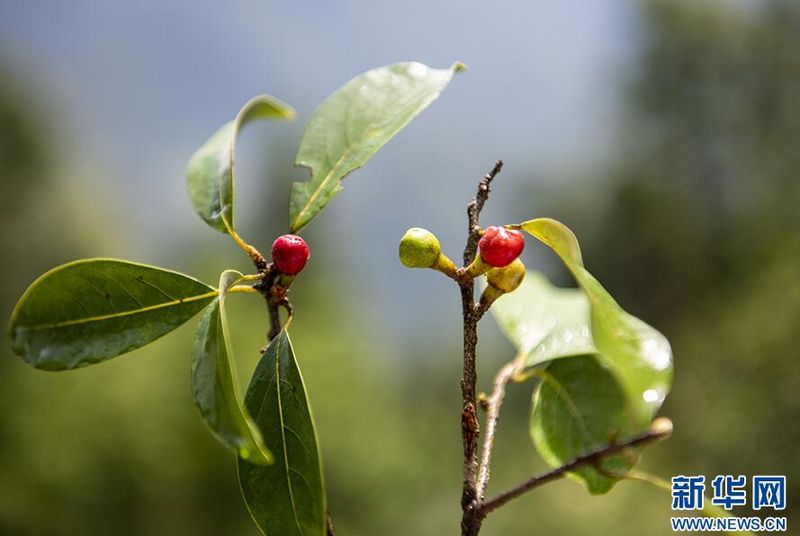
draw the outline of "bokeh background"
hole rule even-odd
[[[796,339],[800,322],[800,6],[796,1],[620,0],[545,2],[286,2],[92,1],[54,2],[0,2],[0,267],[0,317],[6,323],[15,301],[36,275],[57,264],[89,255],[122,257],[180,270],[213,282],[225,267],[250,268],[231,240],[207,228],[192,212],[184,191],[183,169],[190,154],[252,95],[268,91],[298,108],[295,123],[248,126],[242,137],[237,182],[238,226],[243,237],[265,249],[286,228],[288,184],[307,175],[291,165],[302,127],[319,101],[352,76],[371,67],[413,58],[441,68],[458,59],[470,66],[423,115],[345,182],[345,190],[305,232],[314,256],[293,292],[297,312],[293,337],[318,421],[332,509],[340,535],[455,534],[459,516],[459,299],[451,284],[432,273],[403,270],[396,258],[396,241],[410,225],[434,230],[453,256],[464,246],[464,207],[479,177],[500,157],[506,161],[483,222],[501,224],[548,214],[569,224],[582,240],[587,265],[627,309],[662,330],[673,343],[676,371],[674,388],[662,411],[676,422],[674,438],[647,450],[640,467],[664,477],[680,474],[785,474],[789,479],[789,531],[800,523],[800,353]],[[158,343],[98,366],[61,374],[32,371],[0,344],[0,533],[12,535],[154,534],[255,535],[238,492],[232,456],[212,440],[191,405],[189,382],[190,323]],[[534,492],[489,517],[482,534],[669,534],[670,497],[640,482],[622,482],[608,496],[592,497],[575,482],[563,481]],[[491,491],[498,491],[543,467],[526,435],[531,385],[513,386],[502,419]],[[234,344],[244,383],[256,361],[266,328],[262,303],[245,295],[233,301]],[[481,388],[514,352],[489,319],[481,326]],[[572,283],[550,253],[529,243],[524,260],[566,286]]]

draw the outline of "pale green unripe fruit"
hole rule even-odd
[[[491,286],[505,293],[511,292],[517,289],[524,279],[526,271],[524,265],[518,257],[510,264],[501,268],[493,268],[486,273],[487,282]]]
[[[480,307],[485,310],[489,308],[495,300],[507,293],[512,292],[518,288],[523,281],[526,273],[525,267],[521,260],[516,259],[510,264],[501,268],[493,268],[486,272],[486,277],[488,285],[484,290],[480,298]]]
[[[401,261],[406,267],[413,268],[429,268],[434,266],[437,262],[441,254],[441,247],[439,242],[435,235],[429,231],[421,228],[411,228],[402,236],[399,246],[399,256]]]

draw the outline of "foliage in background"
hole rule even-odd
[[[771,2],[751,13],[727,13],[706,7],[698,12],[691,2],[658,2],[646,13],[645,54],[632,92],[630,137],[620,145],[619,162],[597,186],[613,185],[609,210],[598,215],[575,190],[555,196],[570,202],[543,206],[541,191],[531,197],[540,212],[557,213],[584,237],[588,265],[627,309],[663,329],[673,343],[678,362],[674,396],[664,410],[676,418],[677,430],[667,449],[653,448],[647,465],[661,472],[787,471],[790,497],[797,497],[800,468],[793,449],[800,439],[795,378],[800,377],[793,333],[800,318],[796,273],[798,263],[796,198],[798,99],[800,60],[794,53],[800,16],[790,2]],[[172,532],[254,534],[232,478],[230,461],[208,436],[191,408],[185,359],[192,332],[180,329],[176,336],[111,364],[61,376],[34,374],[2,347],[0,354],[0,532],[16,534],[86,533],[152,534]],[[406,363],[409,355],[374,343],[347,317],[361,314],[359,290],[350,288],[349,301],[335,305],[329,302],[325,274],[318,272],[295,297],[308,316],[294,326],[297,349],[309,358],[303,365],[310,387],[329,402],[316,408],[340,532],[362,534],[451,531],[457,475],[458,445],[449,445],[456,429],[446,408],[457,402],[453,364],[441,359],[459,349],[417,347],[413,371],[368,359],[378,351]],[[9,204],[0,216],[4,278],[0,310],[7,319],[14,301],[29,281],[17,278],[90,252],[98,234],[70,223],[68,201],[47,195],[65,175],[54,167],[45,125],[30,122],[20,93],[3,99],[0,138],[4,167],[1,192],[30,200]],[[520,533],[535,525],[544,533],[610,533],[639,535],[645,525],[655,534],[668,534],[669,506],[658,493],[644,492],[638,483],[622,484],[606,499],[582,499],[575,484],[567,482],[511,506],[486,525],[485,534]],[[527,393],[514,392],[507,405],[508,434],[501,435],[496,456],[540,468],[526,444]],[[188,265],[220,265],[224,262],[202,242],[185,244]],[[641,141],[669,131],[673,149],[642,150]],[[237,335],[243,349],[259,346],[263,334],[253,325]],[[262,304],[230,307],[241,325],[262,312]],[[285,220],[275,211],[265,211],[258,227],[277,230]],[[500,485],[513,483],[519,468],[497,468],[493,479]],[[528,517],[532,506],[553,512],[556,523]],[[725,174],[706,173],[701,161],[725,162]],[[257,356],[240,351],[243,370],[253,367]],[[761,171],[759,181],[737,171],[741,165]],[[326,318],[340,318],[336,334]],[[359,460],[357,479],[348,458]],[[788,511],[790,525],[798,523],[796,512]],[[319,346],[330,340],[348,340],[343,344]],[[398,502],[415,513],[410,521]],[[25,236],[13,229],[39,230]],[[375,400],[368,408],[358,401]]]
[[[675,389],[664,410],[676,418],[676,432],[670,444],[679,450],[683,471],[704,474],[787,474],[790,497],[800,494],[800,460],[793,454],[800,439],[800,402],[796,393],[800,362],[794,339],[800,320],[800,288],[797,269],[800,264],[800,108],[800,5],[790,1],[767,2],[750,12],[727,12],[701,2],[649,2],[644,13],[647,40],[638,77],[629,92],[628,124],[617,161],[605,172],[608,200],[600,213],[576,192],[563,192],[550,208],[563,216],[579,232],[587,232],[586,255],[599,278],[635,313],[661,327],[672,343],[676,358]],[[618,258],[605,253],[618,248],[624,251]],[[799,513],[787,511],[791,524]]]
[[[278,238],[272,246],[272,263],[238,235],[234,220],[234,187],[237,140],[240,128],[252,120],[268,118],[291,119],[295,110],[267,94],[248,100],[234,119],[221,127],[189,160],[186,183],[193,210],[211,227],[230,236],[251,260],[257,273],[248,275],[229,269],[220,274],[218,289],[178,272],[117,259],[93,258],[69,262],[48,270],[29,285],[16,304],[7,325],[13,351],[32,367],[48,371],[79,369],[139,349],[175,330],[205,308],[192,347],[191,373],[193,401],[214,438],[237,455],[238,480],[249,512],[262,533],[334,535],[324,482],[319,442],[304,383],[287,330],[294,315],[287,291],[309,256],[309,248],[301,238],[289,234]],[[297,162],[312,169],[312,180],[294,186],[289,207],[292,232],[308,224],[331,200],[344,176],[359,167],[437,97],[462,65],[457,63],[448,69],[434,69],[414,61],[374,69],[359,75],[322,103],[313,116],[300,143]],[[240,396],[227,316],[226,297],[236,292],[254,293],[265,298],[269,327],[267,345],[251,379],[244,404]],[[280,240],[285,254],[303,256],[298,262],[280,256],[275,249]],[[282,324],[279,308],[284,308],[289,316]]]

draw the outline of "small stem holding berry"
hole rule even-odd
[[[262,273],[244,275],[240,277],[240,281],[259,281],[263,280],[266,276],[266,272],[260,272]],[[267,265],[267,269],[269,269],[269,265]]]
[[[287,326],[293,317],[293,309],[288,298],[289,287],[300,272],[305,266],[310,256],[308,245],[302,238],[296,235],[287,234],[279,237],[273,242],[271,253],[273,262],[265,265],[259,274],[244,276],[244,280],[258,280],[252,287],[264,297],[269,312],[270,326],[267,337],[269,342],[278,335],[283,327]],[[282,327],[279,310],[282,306],[288,314],[286,322]]]
[[[483,261],[480,255],[476,255],[472,262],[461,270],[461,275],[466,278],[473,279],[478,277],[489,271],[492,267]]]

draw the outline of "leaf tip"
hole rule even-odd
[[[280,114],[282,119],[289,120],[293,120],[297,114],[295,109],[288,105],[284,105],[286,106],[280,110]]]
[[[274,463],[274,459],[271,453],[267,450],[265,446],[258,446],[253,452],[246,447],[240,447],[239,452],[239,457],[248,462],[257,465],[271,465]]]

